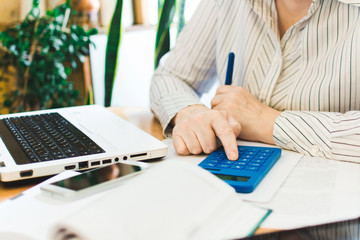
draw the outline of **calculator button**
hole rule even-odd
[[[216,163],[203,163],[203,165],[201,166],[206,167],[215,167],[216,165]]]
[[[248,162],[252,160],[253,159],[245,158],[241,158],[236,161],[238,162]]]
[[[265,153],[272,153],[273,151],[274,150],[266,149],[265,150],[261,150],[258,152]]]
[[[261,167],[262,165],[263,164],[255,163],[249,163],[248,166],[255,167]]]
[[[216,167],[223,168],[228,168],[232,165],[228,164],[217,164]]]
[[[247,155],[243,154],[245,155],[241,155],[240,159],[241,159],[245,158],[250,159],[254,157],[253,155]]]
[[[258,153],[255,151],[246,151],[245,154],[248,155],[255,155]]]
[[[221,161],[217,159],[209,159],[205,161],[208,163],[218,163]]]
[[[272,154],[268,153],[260,152],[256,155],[259,156],[269,156]]]
[[[244,169],[252,171],[256,171],[260,168],[256,167],[252,167],[248,166]]]
[[[264,160],[254,159],[250,162],[255,163],[263,163],[266,161]]]
[[[236,161],[225,160],[220,162],[223,164],[229,164],[230,165],[234,163]]]
[[[257,160],[266,160],[269,158],[266,156],[255,156],[254,159]]]
[[[234,165],[241,166],[245,166],[249,163],[247,162],[237,162],[235,163],[234,164]]]
[[[239,146],[239,150],[241,147],[242,150],[249,151],[257,151],[257,149],[253,147],[245,146],[241,146],[240,148]]]
[[[244,166],[236,165],[235,164],[230,167],[233,169],[240,169],[238,170],[243,169],[246,168]]]

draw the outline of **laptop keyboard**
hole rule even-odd
[[[58,113],[45,113],[47,114],[32,115],[17,117],[4,118],[2,121],[13,137],[27,158],[29,162],[38,162],[54,160],[81,156],[102,153],[106,152],[87,136]],[[13,139],[10,139],[2,137],[5,144],[9,149],[9,145],[13,144]],[[22,160],[17,161],[17,160],[13,153],[15,150],[8,149],[17,163],[26,163]],[[2,129],[0,132],[4,132]]]

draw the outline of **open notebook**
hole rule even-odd
[[[65,170],[83,170],[109,164],[128,159],[137,160],[160,158],[167,154],[167,146],[158,140],[103,107],[96,105],[88,105],[86,106],[72,107],[4,115],[0,116],[0,179],[4,182],[37,177],[56,174]]]
[[[45,240],[76,239],[96,240],[101,239],[111,240],[123,239],[176,239],[180,240],[199,239],[236,239],[251,235],[268,215],[271,211],[242,201],[240,196],[230,186],[207,171],[195,165],[178,160],[165,160],[157,163],[153,163],[151,167],[139,174],[124,181],[113,188],[76,200],[65,201],[41,192],[40,187],[68,176],[72,171],[64,172],[26,191],[17,197],[0,204],[0,210],[2,214],[0,221],[0,239],[28,239]]]

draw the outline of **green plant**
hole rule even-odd
[[[75,102],[78,98],[78,90],[74,89],[72,81],[68,81],[68,76],[73,70],[77,68],[79,63],[85,61],[85,56],[89,54],[90,35],[97,33],[95,29],[90,30],[86,32],[82,27],[76,25],[72,25],[67,29],[67,24],[71,11],[70,0],[52,10],[47,12],[45,16],[40,17],[39,4],[39,0],[33,0],[33,7],[22,22],[14,27],[9,28],[0,34],[0,51],[2,56],[0,56],[0,66],[4,74],[12,65],[16,70],[16,88],[5,96],[4,107],[8,108],[10,112],[26,111],[30,110],[62,107],[75,105]]]
[[[121,39],[121,25],[123,0],[117,0],[115,9],[110,25],[106,49],[105,66],[105,106],[110,106],[111,104],[112,92],[116,74],[117,63],[118,55]]]
[[[185,23],[184,18],[184,14],[185,0],[159,0],[158,5],[159,19],[156,37],[154,66],[157,67],[162,56],[170,50],[170,27],[176,12],[178,10],[179,21],[178,22],[178,32],[180,32]],[[110,106],[111,102],[113,87],[115,79],[117,66],[118,55],[121,39],[121,23],[123,0],[117,0],[116,8],[113,15],[109,30],[106,52],[105,69],[105,106]]]
[[[159,64],[161,57],[167,53],[170,49],[170,28],[174,18],[176,11],[178,11],[178,17],[179,17],[177,29],[179,34],[182,29],[185,23],[184,16],[185,0],[158,0],[159,10],[159,19],[156,36],[155,47],[155,54],[154,65],[156,69]]]

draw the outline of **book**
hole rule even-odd
[[[105,239],[109,240],[114,239],[231,239],[249,236],[253,233],[270,212],[268,209],[253,206],[242,201],[233,188],[203,169],[182,161],[164,161],[147,170],[118,187],[111,190],[111,193],[96,201],[92,202],[70,216],[56,223],[51,235],[53,239],[67,239],[66,236],[76,236],[76,239]]]

